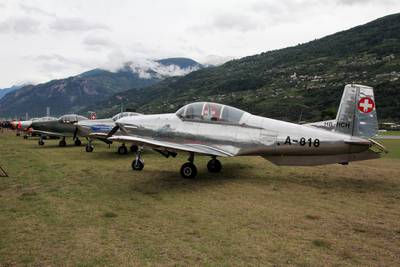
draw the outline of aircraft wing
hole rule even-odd
[[[33,132],[45,135],[51,136],[55,136],[64,137],[65,135],[66,134],[62,134],[54,132],[43,131],[37,130],[32,130],[32,132]]]
[[[102,138],[104,139],[108,137],[108,134],[106,133],[90,133],[89,136],[91,138],[102,139]]]
[[[115,136],[108,138],[108,140],[122,142],[134,143],[134,144],[146,146],[154,149],[158,149],[163,148],[175,150],[191,152],[208,155],[227,157],[234,156],[234,155],[226,151],[213,147],[205,145],[193,143],[181,144],[176,143],[172,142],[162,141],[134,136]]]

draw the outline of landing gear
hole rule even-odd
[[[92,139],[88,139],[88,143],[85,148],[85,151],[88,152],[93,152],[94,148],[94,146],[92,144]]]
[[[40,146],[43,146],[45,144],[42,138],[43,137],[41,137],[38,142],[39,147]]]
[[[222,167],[222,166],[219,160],[214,157],[208,162],[207,167],[209,172],[212,173],[219,173],[221,171]]]
[[[138,146],[136,145],[132,145],[130,146],[130,150],[132,153],[136,153],[138,150]]]
[[[23,139],[28,139],[28,137],[29,136],[25,135],[24,134]]]
[[[188,159],[189,162],[183,164],[180,171],[181,176],[186,179],[193,179],[197,174],[197,169],[195,165],[193,164],[194,158],[194,154],[192,151]]]
[[[128,153],[127,146],[126,148],[125,144],[124,144],[118,147],[118,154],[123,155],[127,154]]]
[[[94,148],[94,146],[89,144],[87,144],[85,148],[85,151],[88,152],[93,152]]]
[[[82,144],[80,139],[76,138],[74,143],[76,147],[77,146],[81,146],[81,144]]]
[[[63,137],[62,140],[59,141],[59,146],[61,147],[65,147],[66,145],[65,137]]]
[[[20,133],[18,132],[17,131],[16,136],[20,136]]]
[[[136,157],[134,161],[132,163],[132,169],[136,171],[141,171],[144,167],[144,162],[142,158],[141,157],[141,149],[137,148],[139,149],[136,152]]]

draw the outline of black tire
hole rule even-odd
[[[86,145],[85,149],[87,153],[88,152],[93,152],[94,148],[92,145]]]
[[[221,171],[222,167],[222,166],[219,160],[217,159],[212,159],[208,162],[207,167],[209,172],[214,173],[219,173]]]
[[[132,145],[130,146],[130,150],[132,153],[136,153],[138,150],[138,146],[136,145]]]
[[[81,146],[82,143],[81,140],[77,139],[75,141],[75,146]]]
[[[43,146],[44,145],[44,141],[43,140],[39,140],[38,143],[39,146]]]
[[[132,169],[136,171],[141,171],[144,167],[144,161],[141,159],[137,160],[135,159],[132,163]]]
[[[124,146],[119,146],[118,149],[118,154],[123,155],[127,154],[128,151],[126,146],[122,145]]]
[[[192,163],[191,162],[187,162],[182,165],[180,172],[181,176],[186,179],[194,179],[197,174],[197,170],[196,166]]]
[[[66,145],[66,141],[64,140],[60,140],[59,143],[60,148],[61,147],[65,147]]]

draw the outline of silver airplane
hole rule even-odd
[[[236,108],[216,103],[200,102],[189,104],[171,114],[146,115],[122,118],[116,122],[122,134],[118,136],[109,137],[109,140],[136,144],[139,148],[132,163],[132,169],[141,171],[144,167],[144,162],[140,155],[143,148],[153,149],[166,156],[175,156],[178,151],[189,152],[188,162],[182,165],[180,172],[183,178],[194,178],[197,173],[197,167],[193,164],[195,153],[212,156],[207,165],[209,172],[220,172],[222,167],[217,157],[248,156],[259,155],[277,165],[302,166],[307,166],[338,163],[346,166],[349,162],[379,158],[387,150],[369,137],[376,135],[378,129],[373,88],[365,86],[352,84],[345,87],[338,113],[338,117],[333,131],[271,119],[254,115]]]
[[[92,142],[96,139],[100,140],[108,144],[113,143],[107,139],[109,137],[113,135],[118,134],[118,128],[114,133],[112,131],[116,125],[115,123],[118,119],[129,116],[136,116],[141,114],[133,112],[122,112],[117,114],[111,118],[104,119],[88,120],[82,120],[77,122],[76,126],[78,129],[77,135],[88,139],[88,143],[85,148],[86,152],[93,152],[94,148]],[[118,147],[118,153],[122,155],[123,154],[127,154],[128,150],[124,143]],[[131,145],[130,149],[132,152],[136,152],[138,148],[136,145]]]
[[[59,146],[62,147],[66,146],[65,137],[73,137],[76,146],[80,146],[81,142],[77,135],[77,128],[75,123],[82,120],[87,120],[88,118],[79,115],[73,114],[68,114],[52,120],[45,120],[47,121],[41,120],[32,122],[31,126],[34,132],[40,134],[40,138],[38,142],[39,145],[44,145],[44,141],[43,136],[53,136],[60,137]]]

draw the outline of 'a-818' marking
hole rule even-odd
[[[305,137],[301,137],[299,140],[295,139],[293,139],[289,136],[287,136],[286,141],[285,139],[284,145],[292,145],[292,143],[298,144],[301,146],[306,146],[313,147],[311,146],[318,147],[320,146],[320,140],[316,138],[317,139],[308,138],[307,140]]]

